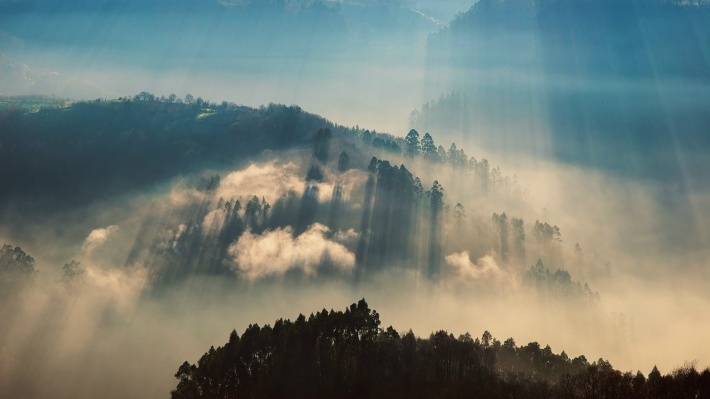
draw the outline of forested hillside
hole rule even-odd
[[[233,275],[233,270],[246,279],[270,275],[249,272],[261,262],[239,261],[240,242],[274,239],[281,231],[293,236],[336,234],[328,250],[341,249],[355,257],[313,260],[313,267],[333,267],[357,280],[368,274],[392,268],[413,269],[437,280],[448,273],[441,268],[464,258],[445,258],[453,252],[481,256],[494,249],[500,261],[514,265],[522,273],[528,269],[527,260],[539,258],[558,268],[562,267],[559,228],[540,221],[529,222],[527,236],[535,238],[535,247],[527,246],[524,219],[495,212],[482,221],[467,220],[465,206],[455,198],[449,199],[440,181],[424,182],[405,167],[367,154],[372,153],[413,163],[429,163],[446,176],[451,174],[482,194],[492,193],[519,202],[523,193],[516,179],[505,176],[485,159],[476,160],[452,143],[447,150],[427,133],[422,137],[413,129],[403,139],[358,128],[343,128],[295,107],[271,105],[257,109],[229,104],[211,104],[201,99],[158,98],[146,92],[129,99],[76,103],[65,107],[49,107],[31,113],[21,108],[4,110],[1,167],[14,172],[2,176],[2,201],[26,212],[41,206],[43,213],[127,193],[180,176],[191,176],[177,187],[185,198],[176,204],[173,199],[154,201],[125,262],[129,265],[147,261],[156,278],[168,280],[197,273]],[[310,160],[295,167],[277,166],[294,175],[296,185],[267,200],[263,193],[226,190],[231,178],[205,172],[238,166],[265,150],[299,149],[311,153]],[[473,242],[452,238],[477,230],[487,238]],[[309,274],[309,266],[300,266],[288,273],[299,271]],[[358,235],[357,239],[346,239],[343,234]],[[362,207],[353,208],[352,202],[362,202]],[[289,270],[276,270],[276,276]]]
[[[710,398],[710,368],[698,371],[693,364],[688,364],[662,376],[655,366],[648,374],[617,371],[608,361],[601,359],[590,362],[582,355],[572,358],[563,351],[557,355],[548,345],[543,348],[535,341],[519,347],[512,337],[501,342],[486,331],[477,339],[466,333],[457,338],[443,330],[434,332],[427,338],[416,337],[412,332],[400,333],[391,327],[383,328],[378,314],[363,299],[341,311],[323,310],[307,317],[301,314],[294,321],[279,319],[272,325],[251,325],[240,335],[233,330],[226,345],[211,348],[194,364],[185,361],[174,375],[179,381],[171,395],[172,399],[253,397],[276,398],[438,398],[625,398]]]
[[[26,112],[24,108],[8,107],[0,113],[0,124],[3,132],[0,136],[0,168],[5,171],[0,178],[0,204],[6,205],[15,200],[21,208],[38,201],[42,206],[55,207],[85,203],[129,190],[142,188],[167,178],[208,169],[236,165],[241,157],[257,154],[266,149],[277,150],[307,143],[311,133],[321,127],[335,127],[323,118],[303,111],[297,106],[269,105],[258,109],[224,103],[217,105],[189,95],[184,101],[173,96],[158,98],[148,93],[142,93],[131,99],[74,103],[64,107],[44,107],[34,112]]]

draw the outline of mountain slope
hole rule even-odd
[[[140,101],[123,100],[76,103],[65,108],[44,108],[36,112],[26,112],[21,109],[8,109],[0,113],[0,168],[6,172],[0,178],[0,204],[16,201],[24,207],[36,202],[55,207],[88,202],[152,184],[181,174],[230,165],[242,157],[257,154],[266,149],[277,150],[307,143],[313,130],[333,125],[321,117],[304,112],[298,107],[271,105],[257,109],[224,103],[220,105],[211,104],[198,99],[191,104],[154,101],[151,94],[143,93]]]
[[[472,134],[482,145],[500,150],[531,151],[573,163],[590,165],[626,175],[659,178],[664,181],[676,180],[683,174],[698,182],[706,165],[697,149],[710,145],[706,131],[710,123],[708,108],[710,97],[710,7],[664,2],[582,0],[572,1],[482,0],[429,40],[430,98],[438,98],[442,91],[460,90],[470,98],[470,106],[454,112],[469,114],[461,120],[470,122],[449,127]],[[439,68],[451,68],[451,78],[442,82],[435,75]],[[422,129],[440,130],[443,126],[415,126]]]

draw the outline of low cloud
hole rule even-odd
[[[224,208],[219,208],[213,210],[206,214],[202,222],[203,229],[206,232],[213,228],[218,231],[222,229],[224,225],[226,214]]]
[[[339,186],[341,197],[343,201],[347,203],[351,201],[351,196],[353,192],[367,181],[367,173],[356,169],[351,169],[339,175],[337,175],[327,170],[324,171],[326,177],[325,181],[317,184],[319,191],[318,200],[321,202],[327,202],[332,199],[335,187]]]
[[[294,190],[297,192],[303,192],[304,188],[303,178],[297,165],[291,162],[279,166],[275,161],[263,164],[252,164],[245,169],[230,173],[221,180],[221,184],[217,191],[217,197],[221,197],[226,199],[242,197],[246,195],[255,195],[265,198],[267,202],[273,203],[283,194],[290,190]]]
[[[308,276],[313,276],[317,274],[317,269],[326,262],[331,264],[335,268],[346,272],[351,270],[355,264],[355,256],[343,245],[326,239],[328,228],[321,224],[315,223],[299,236],[293,238],[293,230],[289,227],[267,232],[261,235],[255,235],[250,232],[246,232],[228,249],[234,260],[236,272],[251,281],[270,276],[280,276],[291,270],[298,269]]]
[[[353,229],[349,229],[345,230],[339,229],[334,235],[333,239],[337,242],[344,244],[355,244],[359,237],[359,234]]]
[[[484,256],[472,263],[468,252],[464,251],[450,254],[445,257],[445,261],[449,268],[449,272],[455,282],[479,284],[492,284],[501,288],[512,288],[516,286],[516,280],[514,275],[500,267],[495,258],[490,254]]]
[[[169,195],[169,199],[172,207],[176,207],[187,206],[195,203],[196,202],[201,202],[206,200],[209,198],[206,194],[195,189],[188,189],[183,186],[175,185]]]
[[[113,309],[120,314],[125,315],[131,312],[138,301],[139,296],[148,283],[148,273],[147,269],[138,266],[133,268],[120,269],[114,268],[106,269],[91,267],[87,267],[87,287],[85,287],[94,298],[95,301],[100,298],[106,305],[110,304]]]
[[[255,163],[242,170],[231,172],[222,179],[215,198],[222,198],[226,200],[232,198],[246,198],[255,194],[259,198],[263,197],[271,204],[288,191],[292,190],[300,194],[304,192],[306,185],[304,181],[305,175],[296,163],[290,162],[280,164],[276,162],[260,163]],[[314,184],[318,187],[318,201],[324,203],[332,199],[335,186],[339,184],[342,200],[346,202],[350,201],[352,193],[367,180],[367,173],[353,169],[339,175],[324,169],[325,181]]]
[[[82,252],[87,254],[92,252],[93,250],[102,245],[108,240],[110,236],[119,230],[119,227],[116,225],[111,225],[105,228],[100,228],[92,230],[91,232],[84,241],[82,245]]]

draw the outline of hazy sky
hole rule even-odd
[[[358,232],[341,231],[331,236],[324,225],[315,224],[295,237],[288,227],[258,234],[246,233],[228,249],[237,273],[245,278],[245,284],[225,283],[214,277],[195,277],[154,291],[143,256],[130,269],[123,266],[146,218],[159,216],[161,207],[167,216],[159,222],[166,243],[185,232],[180,207],[205,198],[178,182],[166,191],[107,201],[26,226],[25,241],[0,229],[0,242],[14,242],[36,257],[41,273],[38,287],[6,313],[4,372],[0,376],[14,382],[8,386],[36,398],[52,394],[80,397],[113,394],[109,397],[164,397],[175,383],[171,375],[184,360],[194,361],[211,345],[222,345],[233,327],[240,332],[250,323],[273,323],[274,319],[343,306],[363,297],[382,315],[383,323],[424,336],[441,328],[457,335],[468,332],[478,337],[486,329],[502,340],[513,336],[520,345],[533,340],[573,356],[584,355],[589,359],[607,358],[617,369],[647,372],[656,364],[664,373],[687,361],[697,360],[703,368],[710,360],[705,334],[710,325],[705,310],[710,303],[705,284],[708,278],[707,212],[697,213],[695,229],[667,221],[685,214],[684,210],[655,201],[651,186],[586,170],[536,162],[517,164],[526,193],[522,200],[481,193],[454,174],[410,161],[410,168],[428,185],[436,177],[445,188],[447,202],[463,202],[471,225],[488,226],[491,213],[504,211],[531,224],[537,218],[557,223],[562,229],[561,253],[573,278],[586,282],[602,297],[598,305],[589,308],[541,298],[525,286],[521,273],[532,264],[505,264],[484,246],[483,236],[470,235],[465,240],[470,250],[447,252],[443,278],[433,282],[401,269],[372,275],[366,284],[355,285],[338,279],[321,278],[320,260],[326,251],[340,275],[348,276],[354,266],[354,246]],[[249,192],[272,199],[292,188],[302,193],[304,165],[292,163],[303,155],[287,153],[260,159],[241,169],[226,172],[215,196]],[[76,258],[89,268],[82,289],[73,291],[57,283],[63,262]],[[347,183],[345,193],[353,213],[362,207],[364,172],[354,171],[342,179]],[[290,269],[302,269],[306,278],[299,283],[284,278]],[[583,245],[585,260],[580,263],[572,252],[575,241]],[[699,210],[708,209],[710,196],[692,197]],[[205,216],[204,226],[218,214],[213,212]],[[452,225],[444,226],[444,237],[450,237]],[[320,191],[332,192],[325,182]]]
[[[11,13],[0,17],[0,52],[5,53],[2,94],[41,93],[73,98],[85,98],[131,96],[144,90],[160,95],[175,93],[182,97],[188,93],[218,102],[225,100],[255,106],[271,102],[297,105],[345,125],[365,125],[381,131],[405,132],[409,112],[424,101],[422,89],[427,35],[442,27],[408,6],[360,6],[344,3],[326,12],[312,12],[292,9],[271,11],[239,6],[219,6],[216,1],[203,6],[167,11],[130,2],[120,3],[115,8],[83,11],[82,4],[62,10],[34,10]],[[460,0],[438,6],[433,1],[410,5],[437,11],[443,16],[451,14],[448,10]]]

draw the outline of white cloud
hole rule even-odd
[[[85,240],[82,246],[82,251],[85,253],[90,253],[96,248],[104,244],[112,234],[119,230],[119,227],[115,225],[111,225],[105,228],[100,228],[92,230]]]
[[[250,281],[269,276],[279,276],[292,269],[299,269],[309,276],[317,275],[317,270],[326,258],[334,266],[342,271],[349,271],[355,266],[355,255],[341,244],[328,240],[325,236],[328,231],[326,226],[316,223],[303,233],[294,238],[292,229],[288,227],[267,232],[262,235],[254,235],[250,232],[245,232],[233,246],[228,250],[234,259],[235,270]]]
[[[120,269],[116,268],[106,268],[87,267],[87,277],[88,289],[94,290],[87,295],[92,295],[95,301],[103,301],[106,305],[110,304],[114,310],[122,314],[126,314],[132,311],[138,300],[140,294],[148,283],[148,270],[142,267],[136,267]]]
[[[473,262],[471,260],[467,251],[449,254],[444,258],[449,267],[454,280],[458,282],[480,284],[480,283],[500,285],[511,288],[516,286],[515,277],[509,272],[500,267],[493,256],[489,254]]]
[[[175,186],[168,196],[171,202],[171,206],[175,207],[191,205],[192,203],[203,201],[207,199],[207,196],[203,193],[197,190],[193,189],[186,189],[180,186]]]
[[[255,195],[259,197],[264,197],[266,201],[272,204],[283,194],[290,190],[294,190],[299,193],[302,193],[304,189],[304,178],[301,174],[298,167],[295,163],[291,162],[281,165],[277,165],[275,161],[263,164],[252,164],[245,169],[230,173],[221,180],[220,186],[217,191],[217,198],[221,197],[227,199]]]
[[[339,229],[334,235],[333,239],[337,242],[345,244],[352,244],[356,242],[359,237],[358,231],[357,233],[353,228],[345,230]]]
[[[226,214],[224,208],[220,208],[211,211],[206,214],[202,222],[203,230],[206,234],[214,227],[218,231],[222,229],[224,225]]]
[[[293,190],[300,195],[306,189],[305,176],[296,163],[292,162],[281,164],[273,162],[259,164],[255,163],[242,170],[231,172],[222,179],[215,198],[247,198],[255,194],[259,198],[263,197],[271,204],[288,191]],[[335,185],[339,183],[343,200],[347,202],[351,197],[352,192],[366,181],[367,173],[352,169],[338,176],[327,170],[323,171],[326,177],[325,182],[317,183],[319,202],[327,202],[331,200]]]
[[[327,202],[331,200],[333,196],[334,190],[338,183],[340,186],[340,193],[344,202],[349,202],[351,199],[351,195],[354,190],[365,183],[367,179],[367,173],[356,169],[351,169],[338,176],[328,170],[324,170],[326,181],[316,184],[319,190],[318,199],[321,202]]]

